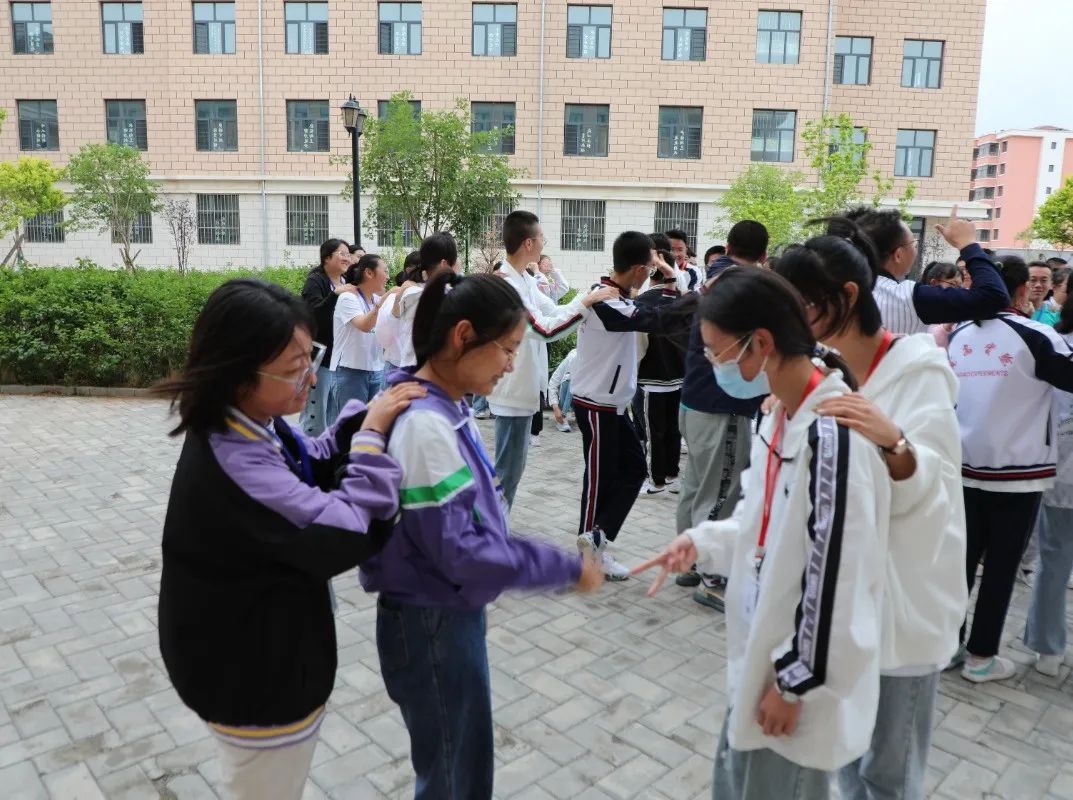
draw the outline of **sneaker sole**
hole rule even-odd
[[[967,681],[979,684],[982,683],[1008,680],[1016,677],[1016,672],[1000,675],[993,675],[990,673],[984,676],[976,676],[964,668],[961,673],[961,677]]]
[[[628,580],[630,576],[629,575],[617,576],[606,573],[604,573],[605,579],[610,582],[622,582]]]
[[[697,590],[693,593],[693,600],[699,604],[720,612],[725,612],[725,602],[717,598],[713,597],[706,592]]]

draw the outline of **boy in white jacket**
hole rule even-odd
[[[822,356],[824,366],[845,366],[830,350],[818,349],[807,324],[800,298],[784,279],[758,268],[732,267],[723,272],[701,304],[702,336],[721,387],[736,397],[773,393],[780,401],[763,421],[753,442],[750,467],[742,476],[742,498],[730,520],[703,523],[678,537],[660,556],[634,570],[663,567],[652,594],[671,571],[686,571],[694,561],[701,569],[730,576],[726,602],[728,650],[727,689],[729,708],[717,755],[713,798],[747,800],[790,797],[807,800],[829,797],[830,773],[859,757],[869,748],[878,701],[882,599],[890,501],[889,481],[876,448],[859,435],[814,411],[819,402],[850,391],[840,372],[824,370],[810,355]]]

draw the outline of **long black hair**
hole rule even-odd
[[[320,259],[319,264],[313,271],[317,271],[326,272],[325,264],[341,245],[347,247],[349,252],[350,245],[345,240],[337,238],[329,238],[322,243],[319,250]]]
[[[812,237],[802,245],[792,245],[780,256],[775,271],[788,280],[800,294],[825,320],[825,327],[818,337],[823,340],[842,332],[855,322],[861,333],[867,336],[875,334],[882,325],[881,315],[872,293],[875,275],[862,250],[849,239],[830,235]],[[851,306],[844,288],[846,283],[854,283],[858,288],[856,302]]]
[[[416,250],[409,252],[405,258],[402,270],[396,275],[395,282],[396,286],[401,286],[407,281],[411,281],[417,283],[423,283],[423,270],[421,266],[421,259],[420,252]]]
[[[357,262],[349,267],[344,274],[344,278],[345,282],[356,286],[361,284],[366,277],[366,273],[373,273],[383,261],[382,257],[374,253],[367,253],[361,256]]]
[[[1073,333],[1073,293],[1070,293],[1061,308],[1059,320],[1055,325],[1056,332],[1063,334]]]
[[[502,336],[515,327],[524,315],[525,307],[516,290],[505,280],[497,276],[482,274],[461,276],[451,271],[445,271],[426,284],[416,310],[412,331],[414,348],[419,368],[446,346],[449,333],[459,321],[469,320],[478,338],[467,345],[467,350],[479,347]]]
[[[283,287],[256,279],[244,278],[227,281],[212,292],[194,324],[187,360],[181,374],[159,382],[151,389],[155,395],[171,398],[171,409],[178,412],[180,422],[169,434],[175,436],[188,431],[202,433],[223,428],[228,406],[235,404],[243,391],[257,384],[257,371],[284,351],[292,340],[296,328],[301,328],[312,334],[315,325],[307,304]]]
[[[939,282],[960,278],[961,271],[956,264],[950,262],[932,261],[926,266],[921,275],[920,283],[925,284],[930,284],[933,280]]]
[[[721,272],[710,290],[700,302],[699,313],[702,318],[725,332],[742,338],[761,328],[768,330],[773,337],[775,349],[780,355],[818,357],[830,368],[840,370],[847,385],[853,390],[857,390],[857,382],[845,361],[834,351],[818,345],[805,316],[804,304],[796,289],[784,278],[765,269],[748,266],[733,266]]]

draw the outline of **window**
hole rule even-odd
[[[604,247],[604,238],[606,203],[601,200],[569,200],[563,199],[561,209],[561,249],[575,251],[602,251]]]
[[[196,149],[200,151],[234,151],[238,150],[237,135],[237,104],[235,100],[199,100],[195,102],[196,124]]]
[[[1055,150],[1057,147],[1057,142],[1052,140],[1051,144],[1051,148],[1049,149]],[[1005,152],[1007,143],[1003,141],[1003,152]]]
[[[998,241],[1000,237],[1000,232],[997,228],[993,230],[993,234],[992,235],[993,241]]]
[[[399,241],[403,247],[411,248],[420,241],[408,220],[401,214],[377,210],[376,214],[377,226],[377,246],[382,247],[394,247]]]
[[[753,110],[751,161],[758,162],[792,162],[794,158],[796,111],[774,110]]]
[[[942,61],[944,41],[906,39],[903,48],[902,86],[910,88],[939,88],[941,84]]]
[[[130,236],[130,242],[133,244],[152,244],[152,215],[148,212],[138,214],[131,225]],[[121,239],[120,232],[116,229],[112,229],[111,234],[111,240],[113,244],[117,244],[121,243]]]
[[[997,207],[994,211],[994,218],[996,219],[1000,219],[1001,217],[1002,209]]]
[[[694,202],[656,202],[653,229],[660,232],[675,229],[683,230],[688,235],[687,244],[691,249],[696,249],[699,204]]]
[[[873,41],[872,37],[854,37],[838,36],[836,40],[834,63],[834,83],[848,85],[866,85],[870,84]]]
[[[474,241],[479,242],[483,234],[492,234],[496,241],[501,241],[503,227],[506,217],[515,210],[514,205],[512,201],[499,201],[494,204],[493,212],[484,218],[479,233]]]
[[[473,9],[472,54],[476,56],[515,56],[517,39],[517,5],[505,4],[475,3]]]
[[[565,108],[564,141],[564,155],[606,157],[609,149],[609,105],[589,105],[567,104]]]
[[[128,2],[126,3],[105,3],[101,4],[104,45],[104,52],[108,54],[140,54],[144,52],[143,24],[143,10],[141,2]]]
[[[699,159],[701,155],[702,125],[703,110],[699,107],[660,106],[659,119],[657,156],[661,158],[688,159]]]
[[[497,103],[475,102],[472,104],[471,127],[473,132],[483,132],[497,130],[501,130],[501,136],[498,143],[489,148],[490,152],[494,152],[502,154],[513,154],[515,150],[515,103]]]
[[[390,100],[378,100],[377,105],[378,119],[382,120],[387,118],[390,105]],[[417,100],[408,100],[409,104],[411,108],[414,118],[420,117],[421,112],[421,101]]]
[[[990,199],[994,198],[995,191],[993,187],[987,187],[974,190],[971,200]]]
[[[567,58],[610,58],[611,40],[612,10],[611,6],[580,5],[568,5],[567,50]]]
[[[800,48],[801,13],[788,11],[769,11],[761,10],[758,14],[756,56],[757,63],[799,64]]]
[[[326,152],[330,150],[329,116],[330,118],[329,100],[304,100],[302,101],[287,101],[288,138],[287,142],[288,152]]]
[[[1053,191],[1052,187],[1046,187],[1045,194],[1049,196],[1052,192]]]
[[[986,155],[993,156],[999,154],[999,145],[996,141],[988,146],[988,151]],[[1008,143],[1004,142],[1002,143],[1004,146]]]
[[[53,43],[51,5],[49,2],[33,2],[31,3],[11,3],[13,29],[14,51],[17,54],[53,54]]]
[[[854,162],[863,157],[863,146],[867,141],[867,134],[865,129],[861,127],[854,127],[851,139],[851,145],[862,148],[853,153]],[[841,149],[841,143],[838,129],[830,131],[832,139],[829,145],[829,154],[833,155]]]
[[[706,56],[707,9],[664,8],[663,13],[663,31],[662,56],[663,60],[704,61]]]
[[[108,142],[135,148],[141,150],[147,150],[147,137],[146,106],[144,100],[106,100],[106,133]]]
[[[65,243],[64,218],[63,209],[54,212],[44,213],[25,220],[25,237],[27,242],[36,243]]]
[[[973,160],[977,160],[979,157],[980,148],[978,147],[974,147],[972,156]]]
[[[1004,163],[999,165],[999,174],[1002,175],[1006,174],[1006,164]]]
[[[1055,165],[1052,164],[1048,166],[1048,172],[1053,173],[1055,170]]]
[[[286,245],[298,246],[318,245],[328,238],[328,195],[286,195]]]
[[[1003,196],[1004,188],[1003,186],[998,186],[997,189],[997,194],[998,198]]]
[[[19,127],[20,149],[26,151],[59,150],[57,101],[53,100],[18,100],[17,104]]]
[[[240,244],[240,223],[238,194],[197,194],[196,199],[196,207],[199,244],[216,245]]]
[[[991,238],[991,231],[988,229],[979,229],[977,232],[977,237],[978,241],[983,242],[989,242]]]
[[[931,177],[933,172],[933,166],[936,131],[929,130],[898,129],[896,137],[896,149],[895,176],[902,177]]]
[[[422,51],[422,3],[403,3],[381,2],[379,6],[379,53],[393,55],[420,55]]]
[[[194,53],[199,54],[232,54],[236,53],[235,36],[235,4],[231,2],[195,2],[193,6],[194,26]]]
[[[328,32],[328,2],[285,2],[286,35],[286,54],[325,54],[329,53]]]

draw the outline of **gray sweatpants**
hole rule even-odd
[[[725,519],[730,516],[740,496],[740,476],[748,461],[750,449],[753,420],[747,417],[696,411],[682,406],[679,412],[679,425],[681,433],[688,446],[688,459],[682,475],[676,523],[678,534],[704,521]]]

